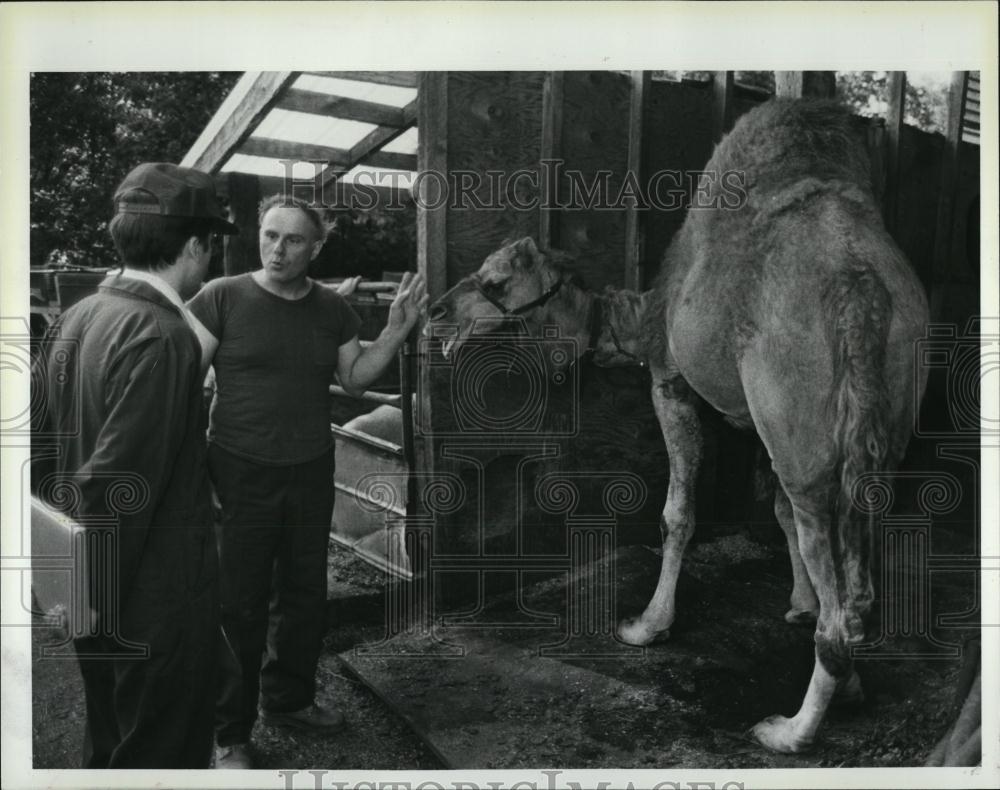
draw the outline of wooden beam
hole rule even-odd
[[[224,265],[224,274],[229,276],[255,270],[260,266],[258,243],[258,208],[261,197],[260,184],[256,176],[237,172],[228,172],[226,176],[226,193],[228,197],[230,220],[238,226],[239,234],[225,237]]]
[[[418,168],[418,158],[416,154],[410,154],[395,152],[388,152],[383,150],[379,150],[362,158],[361,163],[363,164],[390,169],[410,171],[416,171]]]
[[[883,198],[883,211],[885,223],[891,235],[895,235],[898,227],[899,195],[899,162],[901,138],[905,112],[906,71],[893,71],[889,73],[888,92],[888,106],[886,118],[886,177]]]
[[[733,108],[734,72],[730,71],[715,71],[713,75],[713,139],[717,143],[729,129],[732,123],[734,113]]]
[[[628,170],[635,177],[635,183],[641,186],[643,182],[643,164],[646,106],[650,92],[651,76],[650,71],[632,71],[630,76],[631,86],[629,115]],[[624,287],[629,290],[640,291],[645,286],[642,268],[644,239],[640,222],[641,217],[639,205],[627,207],[625,237]]]
[[[561,158],[562,122],[564,91],[564,72],[553,71],[546,74],[543,86],[542,109],[542,126],[540,152],[540,160],[555,162]],[[539,221],[539,246],[544,249],[549,249],[558,245],[558,209],[553,207],[558,204],[559,186],[558,180],[548,176],[556,176],[555,165],[553,164],[542,168],[545,179],[543,198],[543,204],[548,204],[554,208],[541,207]]]
[[[948,121],[942,160],[940,186],[934,248],[933,269],[930,277],[925,283],[931,296],[931,321],[941,321],[945,312],[944,305],[947,292],[947,285],[950,279],[950,261],[952,248],[955,202],[959,178],[959,162],[962,134],[962,118],[969,72],[953,72],[948,97]]]
[[[403,122],[402,127],[383,126],[372,131],[350,149],[352,161],[359,161],[372,152],[379,149],[398,137],[414,125],[417,121],[419,98],[402,108]]]
[[[382,168],[409,171],[415,171],[417,167],[417,156],[413,154],[380,151],[376,151],[362,158],[361,162],[352,161],[351,152],[345,149],[267,138],[250,137],[240,148],[237,153],[280,160],[325,161],[328,167],[336,167],[344,173],[358,163]]]
[[[323,192],[319,192],[311,180],[292,183],[292,194],[299,196],[311,202],[319,199],[322,193],[322,203],[328,208],[368,208],[373,201],[382,206],[412,203],[413,198],[409,191],[404,189],[394,190],[389,186],[381,185],[371,186],[367,185],[359,186],[349,183],[339,182],[325,185]],[[281,177],[259,176],[261,195],[283,194],[287,188],[285,180]]]
[[[402,109],[404,127],[380,126],[369,133],[350,149],[350,163],[356,163],[362,161],[387,144],[401,135],[416,123],[417,119],[419,97]],[[328,184],[337,180],[347,170],[342,167],[334,166],[325,170],[317,179],[317,188],[322,189]]]
[[[404,127],[404,113],[403,109],[383,104],[290,87],[279,98],[276,107],[280,109],[392,127]]]
[[[316,76],[327,77],[408,88],[416,88],[418,83],[418,72],[412,71],[344,71],[340,72],[322,71],[307,71],[303,73]]]
[[[247,72],[224,102],[181,162],[182,166],[194,168],[210,173],[216,172],[252,132],[275,104],[282,94],[298,76],[298,72],[285,71],[281,72]]]
[[[244,142],[237,152],[249,156],[256,156],[282,160],[299,160],[308,161],[324,160],[333,165],[348,165],[350,161],[350,152],[344,149],[334,148],[320,145],[301,143],[285,140],[257,137],[251,137]]]
[[[448,172],[448,72],[425,72],[420,75],[417,101],[419,126],[418,169],[423,173],[436,172],[446,176]],[[434,187],[440,188],[440,183],[425,179],[418,183],[417,222],[417,260],[418,272],[423,275],[431,303],[447,291],[447,205],[433,208],[428,199]],[[435,424],[432,391],[432,367],[426,359],[418,367],[418,412],[423,432],[415,447],[420,467],[425,474],[433,474],[436,466],[436,443],[433,436],[428,434]]]

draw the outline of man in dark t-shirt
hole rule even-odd
[[[223,632],[231,652],[217,699],[216,768],[251,768],[250,734],[257,715],[258,693],[264,723],[327,731],[343,724],[343,715],[315,704],[315,675],[325,622],[327,543],[333,508],[333,442],[329,427],[329,386],[336,374],[345,390],[358,396],[382,374],[425,309],[427,300],[422,276],[405,275],[390,309],[387,325],[377,340],[363,351],[357,336],[360,320],[341,295],[307,277],[308,264],[321,250],[327,233],[319,213],[302,201],[275,195],[260,204],[260,270],[212,281],[189,304],[203,349],[204,366],[214,365],[217,388],[210,415],[209,468],[223,511],[219,544]]]

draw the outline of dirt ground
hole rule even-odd
[[[257,725],[253,736],[258,768],[421,770],[442,769],[440,761],[375,695],[356,678],[346,675],[336,656],[356,645],[382,637],[382,575],[347,552],[332,546],[329,579],[328,629],[318,673],[319,703],[343,710],[349,724],[346,730],[334,736],[310,735]],[[56,637],[52,629],[37,628],[33,635],[33,759],[35,768],[79,768],[85,719],[83,687],[75,660],[38,659],[42,644],[52,644]]]
[[[695,766],[712,754],[713,767],[767,767],[920,766],[949,722],[959,660],[869,662],[860,669],[869,697],[860,709],[831,712],[822,745],[809,755],[792,757],[767,754],[742,734],[762,714],[795,707],[811,668],[811,631],[779,623],[750,636],[749,650],[772,655],[780,670],[754,684],[740,682],[740,658],[719,654],[730,650],[708,631],[701,638],[699,622],[746,623],[757,616],[780,620],[781,611],[771,612],[768,596],[783,595],[786,571],[772,579],[769,569],[788,562],[776,547],[735,535],[713,537],[691,548],[679,589],[679,601],[689,604],[669,643],[655,648],[664,664],[620,672],[614,682],[655,679],[666,665],[673,704],[707,706],[711,715],[682,716],[683,724],[664,711],[663,728],[640,726],[622,709],[609,718],[596,699],[587,702],[595,724],[581,723],[581,734],[597,725],[604,741],[614,743],[635,767]],[[344,710],[350,727],[337,736],[313,736],[257,726],[254,737],[259,768],[391,770],[439,770],[448,767],[405,721],[342,664],[337,655],[384,636],[383,576],[341,548],[331,547],[327,636],[319,670],[319,702]],[[82,687],[75,661],[37,658],[41,645],[54,641],[53,629],[37,628],[33,640],[34,765],[38,768],[70,768],[78,766],[85,718]],[[550,764],[585,767],[627,767],[602,764],[602,754],[587,752],[569,733],[533,732],[524,750],[503,767],[532,764],[532,754]],[[948,611],[960,611],[969,586],[954,585],[935,589],[936,600]],[[658,558],[646,548],[631,547],[631,555],[642,557],[643,576],[655,570]],[[649,592],[640,589],[619,602],[626,609],[639,604]],[[536,592],[540,599],[555,593],[553,584],[541,583]],[[652,697],[640,707],[648,713],[658,703]],[[532,733],[515,733],[517,743]],[[424,681],[433,688],[433,675]]]

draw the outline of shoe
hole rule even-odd
[[[248,770],[253,769],[253,764],[248,743],[239,743],[225,746],[215,746],[215,769],[222,770]]]
[[[345,721],[344,717],[339,711],[326,709],[316,704],[313,704],[298,711],[280,712],[261,710],[261,720],[264,725],[290,727],[304,730],[327,731],[336,730],[343,726]]]

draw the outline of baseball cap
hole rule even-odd
[[[125,178],[116,191],[114,199],[116,214],[151,214],[174,217],[206,218],[214,220],[214,230],[224,234],[237,234],[239,230],[237,226],[223,218],[224,212],[216,194],[214,182],[210,176],[204,172],[167,163],[143,163],[134,168]]]

